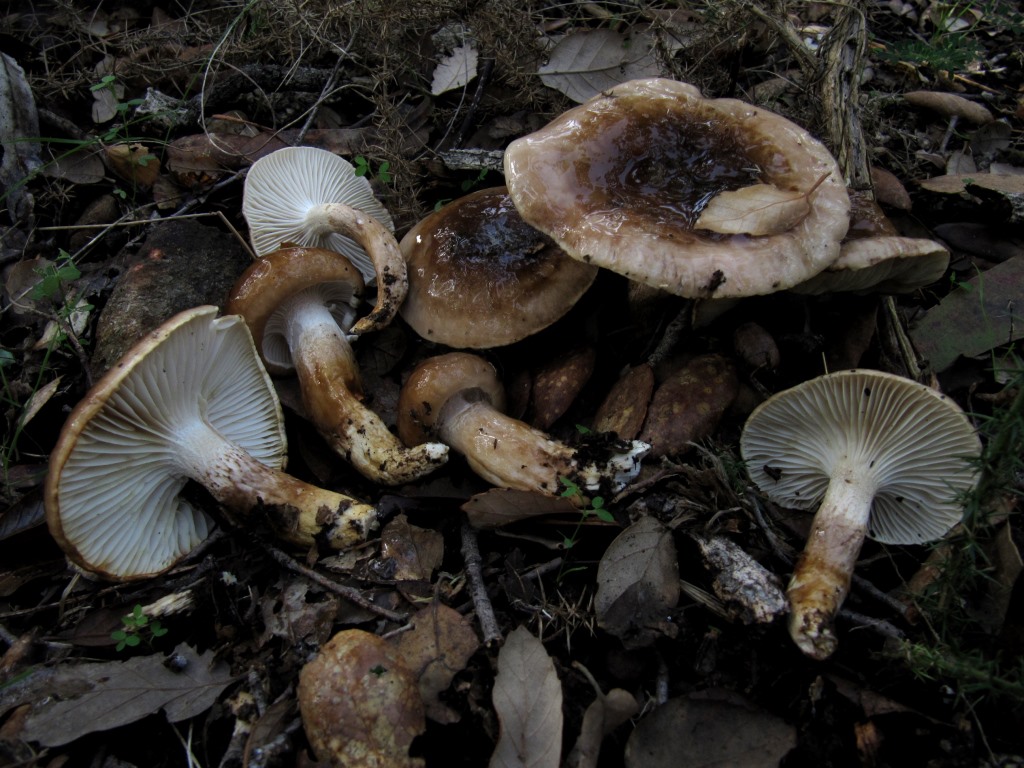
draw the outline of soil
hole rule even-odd
[[[1004,766],[1024,764],[1024,602],[1019,570],[1023,374],[1016,353],[1017,331],[935,367],[919,350],[937,348],[915,328],[967,282],[989,275],[986,292],[1020,298],[1024,98],[1024,18],[1012,2],[791,3],[423,2],[279,3],[15,3],[0,13],[0,49],[7,58],[9,102],[28,109],[0,122],[5,190],[0,218],[4,288],[0,345],[5,427],[0,552],[0,766],[318,765],[296,701],[300,671],[337,632],[358,628],[393,641],[444,608],[472,629],[470,652],[457,656],[455,628],[435,629],[450,672],[425,698],[427,719],[411,751],[427,765],[484,765],[515,726],[492,699],[504,642],[520,626],[542,640],[562,692],[561,754],[570,765],[654,765],[689,754],[694,765],[875,766]],[[836,157],[852,191],[872,193],[900,235],[940,240],[952,253],[942,279],[896,294],[782,292],[730,302],[695,301],[644,288],[607,270],[556,324],[511,345],[476,351],[494,364],[507,390],[507,412],[594,458],[623,448],[600,425],[643,424],[634,415],[666,381],[680,391],[642,436],[659,447],[626,489],[583,490],[567,482],[563,496],[493,492],[459,455],[430,477],[388,489],[361,476],[336,456],[309,422],[294,379],[274,377],[287,423],[289,473],[377,505],[384,530],[350,553],[287,546],[259,522],[231,523],[204,489],[187,486],[188,501],[220,521],[216,534],[166,573],[138,581],[105,581],[70,564],[47,527],[42,491],[49,455],[72,408],[133,341],[182,308],[226,301],[227,290],[252,258],[241,203],[246,170],[256,158],[288,144],[318,145],[352,161],[390,212],[398,238],[430,212],[477,189],[501,185],[504,147],[574,107],[578,79],[538,76],[560,40],[594,32],[616,38],[579,44],[621,59],[600,76],[624,79],[633,67],[780,113],[821,139]],[[789,639],[784,607],[772,609],[806,537],[811,516],[774,505],[746,478],[738,439],[752,408],[772,394],[824,373],[853,367],[885,370],[941,389],[971,416],[987,448],[982,486],[948,545],[890,546],[867,540],[838,626],[839,648],[828,660],[807,659]],[[394,429],[399,388],[415,362],[448,349],[418,336],[399,318],[355,343],[365,401]],[[598,589],[623,531],[653,519],[670,563],[609,609]],[[603,692],[627,691],[638,709],[609,730],[593,763],[570,755],[595,692],[582,666]],[[988,119],[956,118],[906,101],[914,90],[956,95],[988,111]],[[120,698],[101,684],[134,664],[145,670],[136,698]],[[155,668],[201,670],[173,701]],[[438,86],[458,63],[474,51],[473,77],[448,89]],[[712,539],[746,554],[726,566],[705,554]],[[696,712],[712,712],[721,727],[685,733]],[[692,707],[682,721],[653,719],[670,702]],[[54,703],[79,700],[86,688],[96,697],[56,718]],[[954,344],[965,330],[954,317],[939,328]],[[740,732],[750,738],[744,755],[724,751]],[[739,572],[748,591],[730,592],[722,580]],[[975,183],[985,173],[1007,179],[999,189]],[[609,395],[628,371],[634,389]],[[527,754],[522,764],[559,765]]]

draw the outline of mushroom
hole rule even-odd
[[[245,323],[237,316],[216,317],[217,307],[201,306],[175,315],[136,344],[89,392],[71,413],[52,452],[44,490],[46,517],[50,532],[74,563],[105,578],[122,580],[146,578],[166,571],[204,540],[213,528],[212,518],[185,493],[189,479],[201,484],[233,517],[263,519],[286,540],[308,548],[318,542],[340,549],[362,541],[377,524],[376,508],[348,496],[313,486],[284,473],[286,443],[282,414],[270,379],[260,362]]]
[[[390,486],[416,480],[440,466],[447,460],[448,447],[432,441],[412,448],[405,447],[376,414],[361,402],[362,389],[353,351],[345,332],[352,322],[364,281],[346,256],[321,248],[291,247],[271,252],[258,259],[240,276],[228,300],[226,311],[244,316],[260,354],[271,374],[296,373],[307,415],[333,449],[367,478]]]
[[[251,242],[257,255],[262,255],[292,244],[326,248],[344,254],[357,267],[367,285],[376,283],[378,292],[374,309],[352,327],[351,334],[358,335],[387,326],[404,300],[407,288],[406,266],[392,234],[394,227],[387,210],[377,201],[367,179],[358,176],[350,163],[328,151],[311,147],[287,147],[270,153],[253,163],[247,174],[243,196],[243,213],[249,226]]]
[[[963,512],[958,497],[976,484],[976,464],[981,448],[979,437],[964,413],[951,399],[915,381],[880,371],[855,369],[820,376],[778,393],[759,405],[748,418],[740,439],[741,453],[752,481],[778,505],[816,511],[806,545],[786,590],[791,606],[789,632],[800,649],[811,658],[826,659],[838,646],[832,622],[849,590],[853,570],[865,536],[886,544],[921,544],[943,537],[959,520]]]
[[[435,436],[465,456],[471,469],[489,483],[500,487],[556,494],[562,490],[560,478],[567,478],[590,491],[611,487],[614,492],[620,490],[639,474],[640,462],[651,446],[636,440],[625,443],[617,441],[599,456],[592,458],[532,427],[502,413],[506,397],[494,366],[479,356],[463,352],[453,352],[425,359],[415,367],[400,392],[398,425],[399,435],[407,445],[415,445]]]
[[[869,195],[851,193],[851,224],[846,237],[841,244],[839,257],[823,271],[793,287],[793,292],[814,295],[833,292],[906,293],[931,284],[942,278],[949,264],[949,253],[943,245],[930,239],[901,236],[876,202]]]
[[[426,729],[425,710],[416,675],[410,670],[398,649],[383,638],[358,628],[337,632],[300,671],[296,694],[304,729],[317,760],[326,765],[401,768],[412,768],[423,765],[422,759],[410,757],[409,751],[414,739]]]
[[[689,298],[736,297],[764,294],[788,288],[819,272],[835,260],[848,225],[849,200],[838,165],[823,145],[798,126],[770,111],[732,99],[705,99],[694,86],[666,79],[644,79],[625,82],[564,113],[539,131],[513,141],[505,152],[505,174],[511,198],[526,222],[548,235],[573,257],[620,273],[636,281]],[[718,231],[697,230],[696,225],[706,207],[726,194],[739,201],[738,213]],[[745,223],[755,211],[756,228]]]
[[[418,222],[403,238],[399,246],[408,264],[409,292],[400,314],[420,337],[456,348],[489,348],[510,344],[542,330],[561,318],[590,287],[599,269],[570,258],[545,235],[523,222],[504,186],[478,190],[447,205]]]

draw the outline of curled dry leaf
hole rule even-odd
[[[984,106],[956,94],[931,91],[912,91],[904,94],[904,99],[914,106],[925,108],[947,117],[960,117],[979,125],[987,123],[993,120],[991,112]]]
[[[337,633],[300,672],[297,692],[300,712],[306,734],[317,760],[333,766],[384,765],[394,768],[412,768],[423,765],[422,760],[409,757],[409,748],[414,738],[425,730],[424,708],[417,681],[394,646],[376,635],[362,630],[351,629]]]
[[[654,388],[655,380],[653,369],[650,365],[643,363],[630,369],[620,377],[606,396],[596,412],[593,423],[594,430],[600,432],[613,432],[622,440],[631,440],[637,437],[643,424]]]
[[[401,514],[385,526],[381,532],[382,557],[392,560],[396,567],[392,576],[396,581],[417,580],[429,581],[435,569],[440,566],[444,553],[443,537],[439,532],[410,525],[406,516]]]
[[[450,55],[446,56],[440,61],[433,74],[431,93],[436,96],[451,90],[465,86],[477,75],[478,52],[470,45],[462,45],[455,48]]]
[[[690,768],[717,768],[721,766],[736,768],[759,768],[776,765],[796,744],[796,729],[770,713],[758,709],[738,695],[711,690],[685,698],[671,699],[642,719],[626,743],[625,768],[674,768],[680,764],[680,755],[686,755],[685,764]]]
[[[535,374],[532,390],[534,415],[531,421],[532,425],[545,431],[569,409],[582,388],[593,374],[596,358],[596,353],[593,347],[586,347],[569,353],[546,365]]]
[[[758,184],[735,190],[722,192],[709,201],[694,226],[695,229],[706,230],[722,234],[745,234],[754,236],[777,235],[786,232],[801,222],[810,212],[809,193],[781,189],[770,184]]]
[[[654,54],[654,40],[642,31],[629,37],[611,29],[601,28],[592,30],[574,32],[561,39],[553,48],[548,62],[539,69],[541,80],[546,86],[557,89],[574,101],[581,103],[617,84],[639,78],[661,76],[661,68]]]
[[[620,638],[626,647],[635,648],[650,645],[660,635],[673,635],[676,627],[664,621],[678,601],[680,589],[676,546],[671,531],[654,518],[644,517],[631,525],[612,541],[602,557],[597,571],[597,588],[594,605],[599,627]]]
[[[656,456],[680,454],[690,449],[692,443],[710,436],[738,393],[738,379],[735,368],[731,361],[721,355],[708,354],[696,357],[683,368],[660,385],[651,400],[640,439],[652,445],[651,455]]]
[[[459,721],[459,714],[441,702],[437,696],[448,689],[455,675],[462,671],[479,646],[479,641],[470,620],[446,605],[435,602],[416,613],[410,620],[413,630],[400,634],[392,641],[405,663],[418,678],[420,693],[429,719],[443,723],[453,723]]]
[[[513,523],[526,518],[548,515],[578,515],[579,511],[575,504],[567,498],[532,491],[515,489],[495,488],[473,496],[460,507],[466,514],[471,525],[476,528],[493,528]]]
[[[560,764],[563,722],[561,685],[553,663],[541,642],[524,627],[519,627],[509,635],[498,656],[496,678],[491,698],[501,726],[499,739],[488,768],[557,768]]]

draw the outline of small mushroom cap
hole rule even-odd
[[[343,331],[348,331],[355,316],[354,311],[364,287],[363,279],[353,264],[343,255],[326,249],[309,247],[288,247],[271,252],[257,259],[237,280],[226,306],[227,313],[242,315],[249,326],[261,358],[271,373],[280,375],[290,373],[294,366],[282,323],[279,308],[285,300],[305,290],[316,290]]]
[[[375,197],[369,181],[364,177],[356,176],[354,168],[348,161],[328,151],[312,147],[287,147],[270,153],[253,163],[247,174],[243,196],[243,214],[248,223],[254,251],[259,255],[278,250],[286,243],[326,248],[343,254],[353,262],[364,277],[365,282],[372,285],[377,277],[374,266],[362,246],[350,237],[333,232],[318,231],[307,223],[306,218],[311,209],[321,204],[342,203],[370,215],[389,230],[394,232],[394,224],[388,211]]]
[[[177,314],[141,340],[97,383],[72,411],[52,452],[44,492],[46,518],[51,533],[73,562],[110,579],[141,579],[166,571],[207,537],[213,526],[211,518],[180,495],[187,482],[175,445],[189,439],[188,426],[200,413],[217,431],[265,465],[278,469],[284,466],[286,447],[283,417],[269,377],[260,364],[246,326],[239,316],[216,317],[217,307],[202,306]]]
[[[924,238],[903,237],[874,200],[862,194],[851,193],[851,224],[846,237],[841,244],[839,257],[823,271],[794,287],[793,292],[814,295],[836,292],[906,293],[931,284],[941,279],[949,265],[949,253],[940,243]]]
[[[476,191],[449,204],[418,222],[399,243],[408,266],[409,292],[399,313],[422,338],[457,348],[488,348],[509,344],[542,330],[563,316],[587,290],[597,275],[597,268],[572,259],[542,233],[525,223],[512,203],[505,186]]]
[[[857,369],[822,375],[774,395],[755,409],[746,422],[739,445],[751,480],[776,503],[800,509],[816,509],[838,467],[855,465],[857,474],[872,478],[876,487],[867,535],[886,544],[918,544],[938,539],[960,520],[963,511],[957,497],[976,483],[976,467],[970,462],[981,454],[979,436],[963,412],[950,398],[912,380],[879,371]]]
[[[413,446],[433,439],[435,422],[445,403],[456,393],[477,389],[498,411],[503,411],[505,406],[505,391],[493,365],[475,354],[453,352],[424,359],[414,368],[402,388],[399,400],[397,426],[399,436],[406,445]]]
[[[416,677],[406,665],[398,649],[383,638],[363,630],[349,629],[337,633],[300,672],[297,697],[304,729],[317,760],[329,765],[401,768],[423,766],[422,760],[410,757],[409,751],[414,739],[424,731],[426,725],[423,700]]]
[[[849,200],[838,165],[823,145],[798,126],[775,113],[732,99],[704,99],[696,87],[664,78],[628,81],[561,115],[541,130],[512,142],[505,153],[505,173],[510,195],[526,222],[552,237],[572,257],[612,270],[671,293],[692,298],[731,297],[765,294],[790,287],[821,271],[839,255],[839,243],[848,228]],[[781,193],[807,193],[807,214],[775,235],[719,234],[693,229],[703,207],[719,193],[764,185]]]

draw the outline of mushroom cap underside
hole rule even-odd
[[[208,536],[213,526],[212,518],[181,495],[187,480],[176,453],[175,440],[187,439],[188,424],[200,417],[263,464],[280,469],[285,463],[286,441],[281,410],[268,375],[260,364],[246,326],[239,316],[217,317],[217,307],[202,306],[177,314],[140,341],[97,383],[72,411],[52,452],[44,492],[47,523],[52,535],[76,564],[111,579],[141,579],[167,570]]]
[[[505,154],[505,176],[513,200],[526,222],[553,238],[569,255],[675,294],[693,298],[730,297],[764,294],[788,288],[819,272],[834,261],[849,224],[849,197],[837,164],[825,147],[805,130],[773,112],[732,99],[705,99],[692,85],[665,79],[644,79],[621,84],[564,113],[539,131],[512,142]],[[794,194],[807,193],[808,212],[796,224],[775,235],[725,235],[693,229],[702,207],[719,193],[761,184]]]
[[[286,243],[326,248],[343,254],[355,264],[368,284],[373,284],[377,276],[371,260],[362,246],[351,237],[334,232],[318,231],[307,223],[307,215],[316,206],[334,203],[341,203],[370,215],[393,233],[395,227],[390,214],[375,196],[369,181],[363,176],[357,176],[351,163],[329,151],[313,147],[285,147],[270,153],[254,162],[247,173],[243,195],[243,215],[248,223],[254,251],[259,255],[280,249]]]
[[[979,437],[964,413],[949,397],[909,379],[880,371],[856,369],[822,375],[774,395],[752,411],[741,434],[740,447],[750,478],[770,498],[783,506],[811,510],[818,507],[837,468],[842,467],[876,488],[867,533],[872,539],[889,544],[918,544],[939,538],[961,519],[962,507],[958,497],[977,482],[975,460],[982,450]]]
[[[354,310],[364,290],[364,282],[359,272],[349,259],[342,254],[323,248],[294,246],[279,249],[261,256],[243,272],[236,282],[226,304],[226,312],[243,316],[251,331],[259,354],[272,374],[290,373],[294,368],[288,343],[276,316],[284,301],[304,291],[316,291],[337,322],[342,332],[347,332],[355,316]]]

